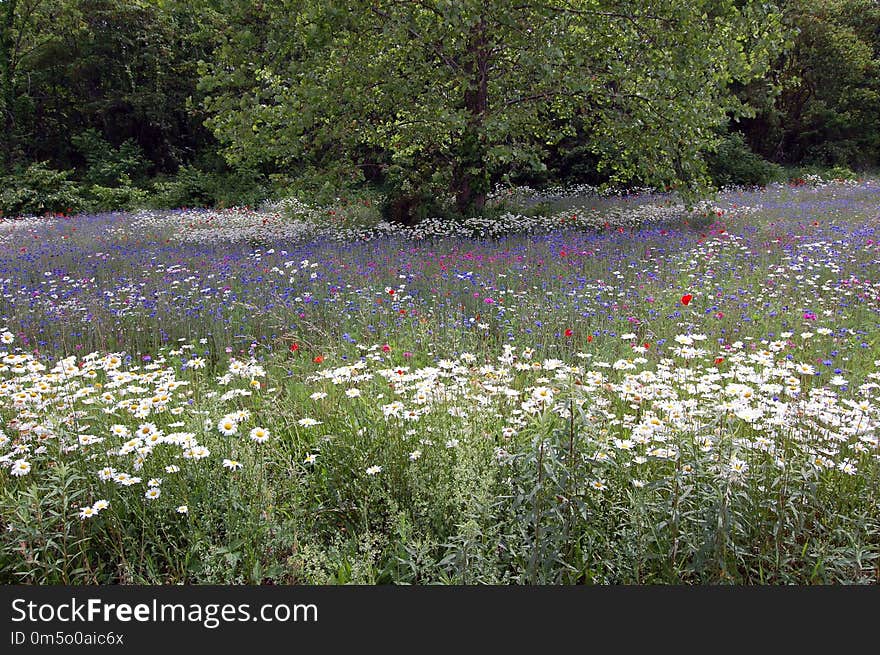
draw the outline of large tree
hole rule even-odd
[[[517,163],[540,167],[545,148],[570,133],[575,122],[588,132],[590,146],[615,182],[637,180],[654,185],[691,185],[703,179],[702,151],[712,145],[714,127],[723,122],[735,103],[727,85],[763,74],[780,35],[778,16],[767,4],[746,0],[694,0],[676,4],[661,0],[281,0],[267,4],[227,0],[224,12],[228,21],[219,49],[203,78],[212,129],[226,146],[226,156],[233,162],[301,170],[304,164],[350,176],[379,166],[383,180],[402,198],[419,198],[447,192],[463,214],[482,209],[494,172]]]

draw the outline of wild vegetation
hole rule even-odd
[[[33,584],[322,583],[597,584],[630,583],[862,584],[880,581],[880,209],[878,203],[880,12],[874,0],[690,0],[396,1],[392,0],[0,0],[0,582]]]
[[[721,195],[716,204],[690,210],[662,194],[608,195],[507,191],[508,206],[558,208],[557,213],[500,215],[477,225],[434,222],[435,228],[325,230],[326,212],[304,206],[251,210],[154,212],[15,221],[0,224],[0,290],[4,299],[0,361],[0,569],[4,582],[55,583],[336,583],[864,583],[878,580],[880,374],[877,182],[810,180]]]

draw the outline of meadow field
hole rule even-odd
[[[152,211],[17,219],[0,221],[0,582],[33,584],[192,583],[714,584],[877,583],[880,571],[880,181],[808,181],[731,191],[689,209],[663,194],[599,195],[585,190],[499,193],[490,217],[462,222],[428,221],[409,228],[348,223],[346,213],[284,202],[259,209]]]

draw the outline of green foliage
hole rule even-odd
[[[151,202],[157,208],[212,206],[214,201],[212,180],[210,175],[194,167],[182,166],[174,177],[154,181]]]
[[[123,173],[116,181],[116,185],[111,187],[94,184],[88,187],[88,207],[93,211],[128,210],[142,208],[145,204],[149,194],[146,190],[133,186],[130,178]]]
[[[874,0],[787,0],[782,6],[790,41],[787,51],[774,62],[772,74],[743,88],[739,96],[756,111],[756,116],[743,122],[743,129],[752,148],[764,157],[780,163],[860,167],[877,166],[880,156],[880,9]]]
[[[0,516],[5,529],[0,536],[0,578],[7,584],[70,584],[90,581],[88,559],[89,539],[75,513],[70,510],[87,502],[87,489],[84,485],[85,479],[74,467],[61,462],[43,479],[31,480],[16,486],[3,485],[0,489]]]
[[[854,180],[858,179],[858,175],[846,166],[835,166],[827,171],[827,178],[834,180]]]
[[[187,165],[181,167],[173,177],[154,180],[150,204],[157,208],[202,207],[225,207],[241,205],[254,206],[266,199],[269,194],[264,181],[258,174],[247,171],[213,171]]]
[[[70,140],[86,161],[86,167],[81,179],[85,184],[111,187],[119,185],[123,179],[143,180],[148,165],[141,148],[133,140],[126,140],[117,149],[106,141],[96,129],[89,129],[74,137]]]
[[[4,216],[41,215],[47,213],[70,213],[81,209],[85,204],[82,190],[71,178],[73,171],[60,171],[50,168],[47,161],[30,164],[24,171],[4,177],[0,182],[3,189],[0,193],[0,211]]]
[[[369,193],[358,193],[335,199],[327,209],[328,219],[342,228],[365,228],[374,226],[383,219],[383,208],[384,198],[381,194]]]
[[[140,185],[145,174],[169,172],[215,146],[210,134],[202,125],[202,116],[191,108],[191,99],[196,98],[197,62],[210,49],[209,28],[199,6],[175,0],[18,0],[4,3],[0,16],[0,105],[4,120],[0,152],[10,166],[46,160],[55,168],[78,168],[87,185],[114,187],[123,172]]]
[[[705,0],[676,7],[647,2],[534,2],[511,6],[501,0],[430,3],[285,1],[280,2],[147,0],[9,0],[0,11],[0,170],[8,175],[38,161],[58,170],[74,169],[94,207],[133,207],[155,179],[156,206],[253,204],[272,195],[293,195],[323,205],[347,193],[373,186],[387,196],[384,217],[411,222],[427,216],[471,216],[484,212],[487,191],[498,182],[537,186],[555,182],[673,187],[687,195],[711,182],[758,183],[775,175],[735,142],[721,141],[717,128],[730,118],[756,156],[785,166],[848,167],[859,172],[880,165],[880,9],[873,0],[780,0],[778,8],[757,1]],[[212,163],[221,152],[236,174]]]
[[[143,206],[149,193],[136,185],[135,181],[145,181],[148,163],[141,148],[133,140],[127,140],[118,147],[113,147],[96,129],[89,129],[70,139],[87,164],[79,177],[86,194],[86,208],[93,211],[122,210],[136,209]]]
[[[737,132],[732,132],[719,143],[716,150],[707,157],[709,173],[715,185],[721,187],[732,185],[751,186],[763,186],[774,181],[780,181],[783,177],[783,171],[778,165],[772,164],[750,150],[741,133]]]
[[[609,173],[603,174],[599,172],[599,159],[587,143],[588,139],[584,130],[580,129],[578,135],[560,143],[551,156],[552,173],[554,178],[568,183],[581,184],[601,185],[609,182]]]

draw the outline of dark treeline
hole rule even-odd
[[[504,179],[523,183],[679,182],[706,170],[716,187],[725,184],[761,184],[782,178],[794,167],[837,168],[838,172],[872,170],[880,160],[880,4],[876,0],[783,0],[778,8],[781,39],[767,39],[760,45],[769,67],[749,77],[732,74],[722,93],[739,102],[726,121],[705,124],[719,140],[691,157],[700,164],[696,169],[678,162],[680,155],[659,138],[657,148],[677,163],[671,174],[661,171],[660,160],[632,166],[617,177],[603,164],[597,144],[608,137],[596,129],[599,119],[582,107],[546,113],[547,135],[539,133],[522,115],[504,116],[504,138],[499,143],[507,149],[498,156],[498,162],[474,175],[468,157],[478,159],[503,151],[484,137],[499,125],[484,126],[478,119],[489,115],[491,86],[466,87],[460,104],[468,117],[455,135],[461,143],[449,154],[440,147],[419,161],[383,147],[378,128],[355,144],[346,144],[345,157],[336,156],[343,136],[315,127],[319,121],[303,126],[298,116],[284,114],[279,93],[265,80],[279,72],[299,68],[326,80],[332,71],[318,67],[310,56],[337,56],[339,45],[367,33],[364,20],[381,21],[386,39],[427,29],[421,16],[405,15],[395,24],[382,3],[365,3],[360,26],[356,20],[320,9],[321,3],[175,0],[0,0],[0,209],[6,214],[134,207],[251,204],[273,195],[302,191],[337,190],[347,183],[386,192],[437,181],[398,174],[399,163],[431,171],[457,157],[444,183],[459,193],[460,210],[479,199],[479,184],[493,184]],[[470,53],[484,53],[483,61],[502,50],[492,44],[493,27],[483,19],[466,23],[459,67],[474,76]],[[602,88],[612,94],[634,81],[612,66],[601,77]],[[637,16],[647,16],[656,2],[607,2]],[[344,38],[320,32],[321,20],[350,21]],[[321,147],[281,156],[275,149],[309,138]],[[438,62],[450,40],[425,43]],[[505,60],[527,62],[527,39],[517,46],[522,50]],[[677,15],[662,18],[667,29],[673,19],[683,30],[687,16]],[[566,25],[570,58],[578,28]],[[745,2],[716,2],[718,15]],[[301,132],[288,136],[278,126],[299,123]],[[409,135],[426,142],[445,142],[426,132]],[[643,119],[626,106],[620,122]],[[358,175],[331,165],[345,160]],[[596,58],[578,60],[585,69],[595,66]],[[262,113],[269,107],[277,121],[273,125]],[[750,34],[738,39],[748,51]],[[621,139],[637,137],[620,127]],[[383,110],[377,103],[366,117]],[[462,185],[468,184],[468,196],[462,196]],[[699,115],[680,118],[699,122]]]

